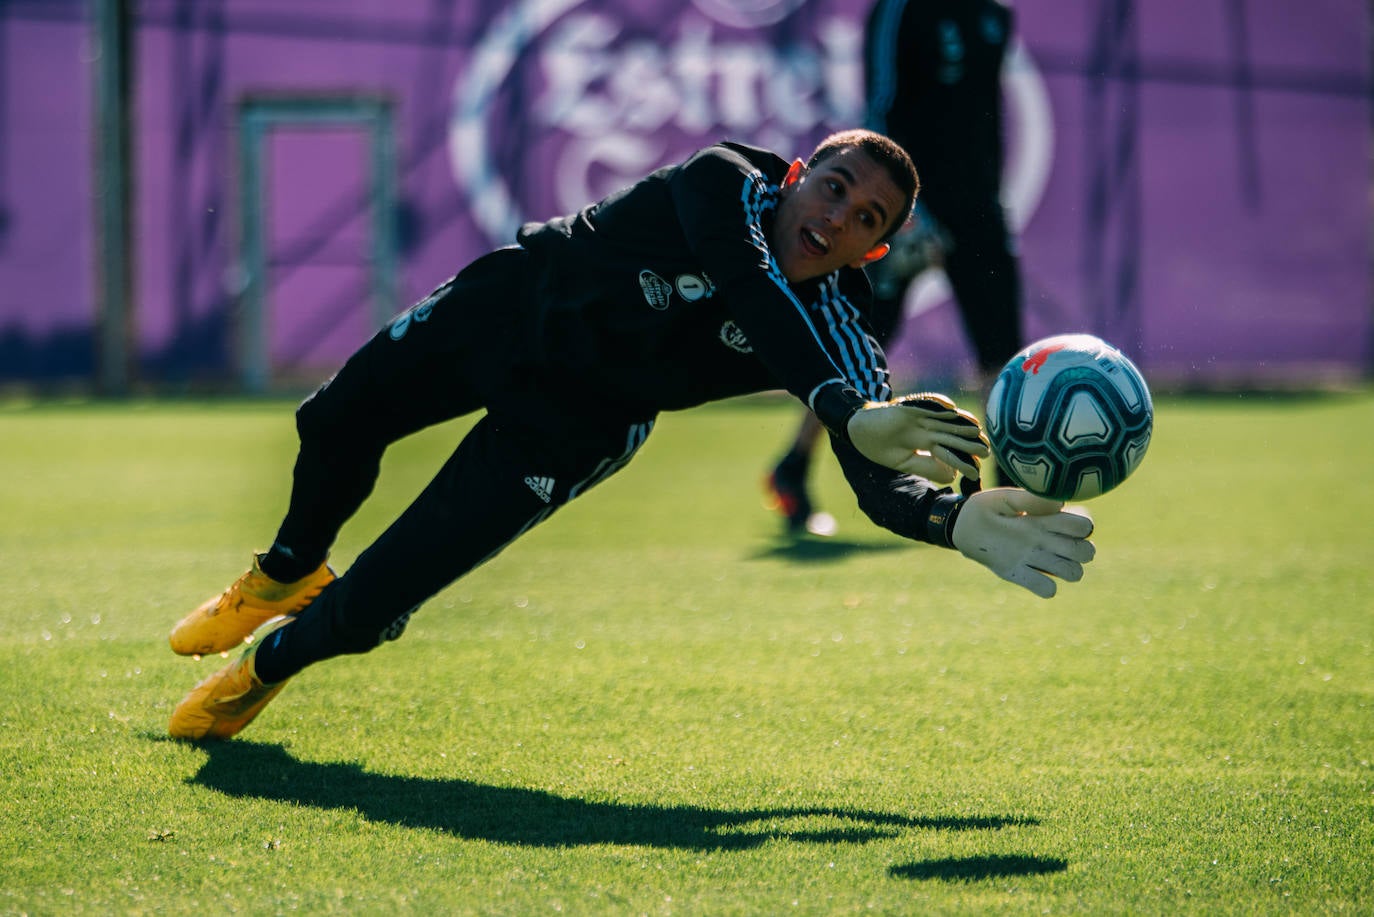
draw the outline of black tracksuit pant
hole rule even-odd
[[[487,413],[464,438],[424,491],[357,560],[288,626],[275,631],[257,652],[258,676],[268,683],[282,680],[308,665],[339,654],[365,652],[399,635],[413,610],[559,508],[627,463],[651,431],[654,417],[605,417],[579,411],[526,372],[522,347],[530,292],[525,252],[506,248],[477,261],[380,332],[297,410],[300,441],[289,507],[276,541],[312,568],[324,560],[340,529],[372,491],[386,446],[422,428],[486,408]]]

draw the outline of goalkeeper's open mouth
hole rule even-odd
[[[830,239],[813,229],[804,226],[800,234],[802,248],[809,255],[813,257],[823,257],[829,253],[831,245]]]

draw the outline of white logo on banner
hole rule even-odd
[[[744,28],[771,25],[785,18],[807,1],[805,0],[691,0],[695,7],[717,21],[730,26]]]
[[[801,155],[818,132],[861,124],[863,119],[863,19],[867,7],[858,3],[820,17],[811,30],[792,30],[784,43],[769,28],[805,6],[805,0],[696,0],[686,9],[663,2],[664,23],[656,36],[631,34],[622,20],[582,0],[517,0],[502,11],[473,46],[466,68],[455,81],[449,136],[450,163],[458,183],[468,194],[473,217],[492,244],[508,244],[525,220],[572,212],[707,144],[728,137],[768,146],[785,156]],[[1022,43],[1013,41],[1004,74],[1009,141],[1004,192],[1010,227],[1019,232],[1037,208],[1049,177],[1053,153],[1052,117],[1044,82]],[[558,137],[558,143],[529,143],[541,158],[537,174],[549,175],[552,209],[536,214],[524,213],[508,173],[513,164],[497,158],[493,142],[505,124],[497,97],[518,69],[538,77],[529,82],[534,97],[519,128],[535,139]],[[908,313],[922,312],[950,296],[944,272],[934,269],[921,275],[908,298]]]
[[[455,83],[449,135],[450,163],[460,186],[468,192],[475,219],[494,244],[508,243],[524,220],[553,214],[525,215],[490,141],[502,128],[498,95],[517,69],[538,76],[527,84],[536,89],[522,128],[535,137],[559,136],[559,144],[541,144],[539,174],[551,175],[555,213],[569,213],[635,181],[653,169],[724,137],[742,139],[792,154],[824,127],[859,124],[863,113],[862,22],[855,16],[832,15],[784,45],[767,29],[740,31],[738,24],[771,24],[804,5],[797,0],[701,0],[684,11],[663,3],[665,23],[655,37],[631,36],[621,19],[576,0],[522,0],[506,8],[474,45],[467,67]]]

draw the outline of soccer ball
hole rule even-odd
[[[991,389],[985,419],[993,451],[1010,482],[1039,495],[1059,500],[1084,500],[1106,493],[1121,484],[1141,464],[1152,436],[1153,408],[1150,393],[1140,371],[1120,351],[1093,335],[1069,334],[1041,339],[1022,350],[1004,366]]]

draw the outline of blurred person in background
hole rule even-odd
[[[979,394],[984,397],[995,375],[1022,346],[1020,267],[1001,201],[1004,141],[1001,77],[1014,26],[1012,10],[997,0],[879,0],[868,16],[865,35],[865,71],[869,127],[894,139],[911,155],[921,177],[922,191],[911,222],[894,238],[890,255],[866,268],[874,288],[874,331],[885,348],[901,328],[905,297],[914,280],[929,267],[942,265],[980,371]],[[788,532],[827,535],[836,531],[833,516],[815,510],[807,482],[815,448],[824,430],[814,416],[804,415],[792,442],[765,481],[770,505],[783,515]]]

